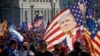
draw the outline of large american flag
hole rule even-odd
[[[70,13],[70,9],[67,8],[63,10],[54,17],[47,29],[46,32],[45,32],[43,37],[45,37],[42,39],[46,40],[47,44],[48,44],[48,48],[49,50],[53,50],[53,46],[56,44],[60,43],[64,40],[66,36],[64,32],[60,29],[60,27],[58,23],[58,20],[65,14]],[[80,28],[82,27],[77,27]]]
[[[43,37],[45,37],[42,39],[46,40],[46,41],[48,45],[48,49],[51,50],[53,49],[53,45],[57,44],[61,42],[65,39],[65,33],[61,30],[59,24],[58,26],[57,20],[63,15],[70,12],[72,13],[75,19],[75,21],[76,21],[78,26],[83,26],[84,25],[83,33],[82,33],[84,38],[84,42],[85,41],[87,45],[86,45],[88,48],[88,50],[91,55],[92,56],[100,56],[100,31],[98,27],[98,23],[97,25],[96,20],[91,16],[94,16],[94,0],[77,0],[77,1],[68,8],[67,8],[63,10],[54,17],[47,29],[46,32],[45,32]],[[84,3],[86,4],[86,13],[85,16],[87,17],[83,17],[83,16],[79,8],[78,3],[79,1],[81,4]]]

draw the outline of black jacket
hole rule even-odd
[[[30,46],[30,50],[35,53],[37,52],[37,50],[34,45],[31,44]]]
[[[81,52],[74,51],[70,52],[67,56],[90,56],[90,54],[86,52],[82,52],[81,50]]]
[[[38,52],[34,55],[37,56],[54,56],[51,52],[47,51],[44,53]]]

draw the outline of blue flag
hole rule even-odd
[[[26,19],[23,23],[22,21],[22,30],[25,31],[27,30],[28,26],[27,20]]]

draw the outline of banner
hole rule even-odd
[[[49,50],[53,50],[53,46],[56,44],[58,44],[62,42],[64,41],[62,40],[67,40],[63,42],[67,42],[66,44],[71,52],[74,48],[73,49],[73,44],[75,41],[79,41],[82,45],[85,43],[86,43],[85,47],[86,46],[88,50],[91,55],[92,56],[99,56],[100,54],[100,25],[98,25],[98,24],[94,17],[95,13],[94,6],[94,0],[76,0],[76,2],[72,4],[72,5],[67,8],[63,10],[55,16],[49,25],[47,29],[44,34],[43,39],[46,40],[47,44],[48,44],[48,48]]]

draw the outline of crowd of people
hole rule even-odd
[[[19,42],[15,39],[13,39],[9,41],[9,35],[6,31],[5,37],[2,39],[1,37],[0,42],[0,56],[90,56],[87,52],[83,52],[81,48],[83,47],[81,45],[80,42],[75,42],[74,45],[74,50],[73,51],[69,51],[69,48],[68,50],[67,46],[62,45],[61,43],[54,45],[54,50],[52,50],[52,51],[47,49],[48,44],[47,44],[45,40],[42,40],[42,36],[41,32],[25,31],[27,32],[20,32],[20,30],[16,30],[21,33],[24,38],[23,42],[21,43],[20,44],[22,45],[19,45]]]
[[[67,35],[65,36],[67,39],[67,46],[62,44],[63,43],[59,43],[54,45],[54,49],[52,50],[48,50],[48,48],[47,48],[49,44],[45,42],[47,41],[43,40],[42,35],[42,33],[45,31],[35,31],[38,30],[39,30],[40,27],[33,28],[35,29],[36,30],[27,31],[28,30],[23,31],[24,27],[22,30],[18,29],[17,30],[23,37],[23,41],[21,42],[17,40],[19,39],[10,39],[11,37],[9,33],[9,30],[6,30],[5,34],[3,38],[3,39],[0,40],[0,56],[90,56],[90,54],[82,49],[82,46],[80,42],[79,42],[75,40],[80,40],[80,35],[82,34],[79,34],[81,32],[82,31],[77,26],[80,26],[81,24],[81,22],[78,20],[73,17],[72,13],[70,13],[71,11],[70,9],[68,14],[65,14],[62,16],[61,17],[58,21],[58,23],[60,27],[60,29]],[[83,6],[86,4],[82,3],[84,4],[78,4],[82,6],[79,7],[81,8],[79,9],[84,8],[87,6]],[[82,13],[84,13],[84,9],[82,9]],[[36,25],[37,27],[37,23],[36,21]],[[74,35],[74,32],[76,32],[76,33]],[[40,30],[43,28],[41,26],[41,29]],[[80,31],[79,30],[81,31],[79,32],[76,31]],[[39,19],[41,18],[40,16]],[[41,22],[43,21],[38,21]],[[76,22],[78,21],[80,22]],[[77,24],[79,23],[79,25]],[[40,26],[40,23],[39,24]],[[78,33],[78,34],[76,34],[77,33]]]

